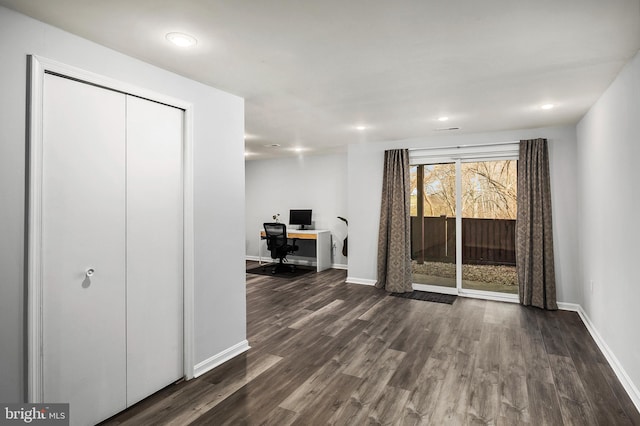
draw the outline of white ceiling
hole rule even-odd
[[[311,153],[330,152],[343,149],[349,143],[404,139],[438,134],[438,128],[459,127],[455,132],[476,132],[528,128],[576,123],[612,81],[625,63],[640,49],[640,0],[203,0],[0,0],[3,5],[134,57],[245,98],[246,102],[246,148],[251,158],[296,155],[292,148],[300,147]],[[183,31],[198,38],[198,46],[181,50],[165,41],[166,32]],[[540,110],[540,104],[555,103],[553,110]],[[448,122],[437,122],[439,116],[449,116]],[[368,126],[363,132],[355,129],[356,125]],[[281,144],[279,148],[264,147],[271,144]]]

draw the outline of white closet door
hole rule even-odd
[[[125,95],[52,75],[45,75],[43,99],[43,187],[42,204],[43,338],[44,402],[70,402],[71,417],[74,424],[93,424],[126,408],[125,295],[125,195]],[[89,277],[85,274],[88,269],[96,271]]]
[[[183,274],[182,164],[183,110],[128,95],[127,100],[127,382],[127,403],[132,404],[183,377]]]

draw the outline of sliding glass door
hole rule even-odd
[[[450,163],[421,165],[411,168],[412,196],[412,214],[411,220],[412,242],[412,266],[413,282],[423,285],[441,287],[445,287],[439,291],[450,293],[456,292],[456,235],[455,231],[456,203],[456,163]]]
[[[518,290],[515,266],[515,227],[517,207],[517,166],[515,160],[502,160],[500,161],[488,161],[466,162],[461,164],[462,204],[462,269],[461,285],[463,289],[516,294]]]
[[[504,155],[496,158],[467,156],[431,162],[425,161],[411,167],[411,217],[412,273],[414,287],[422,290],[449,293],[474,293],[510,297],[518,291],[515,263],[515,230],[517,190],[517,163],[513,156]]]

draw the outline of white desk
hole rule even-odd
[[[287,236],[289,239],[308,240],[315,241],[315,245],[316,253],[315,262],[312,261],[311,264],[315,263],[316,268],[318,272],[331,268],[331,232],[328,230],[301,230],[293,229],[291,230],[287,230]],[[259,263],[262,264],[262,252],[263,246],[267,246],[261,242],[265,236],[264,230],[260,231],[259,250]],[[291,263],[300,264],[305,264],[298,259],[293,259]]]

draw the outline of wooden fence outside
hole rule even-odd
[[[462,232],[463,264],[515,265],[515,220],[507,219],[486,219],[462,218]],[[412,258],[420,263],[427,261],[435,261],[455,263],[456,251],[456,230],[455,217],[424,217],[424,241],[421,245],[421,233],[419,217],[411,216],[411,236]]]

